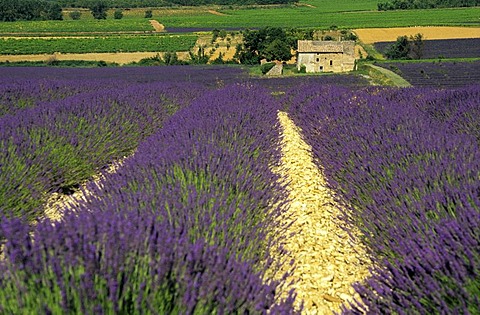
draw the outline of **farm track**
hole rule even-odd
[[[332,193],[326,186],[325,179],[313,161],[310,146],[303,141],[299,130],[289,118],[286,113],[280,112],[278,116],[283,130],[281,168],[277,170],[288,182],[289,197],[291,201],[289,211],[293,222],[289,231],[296,234],[288,239],[285,248],[290,254],[287,260],[294,259],[296,264],[291,277],[286,282],[295,281],[294,287],[297,292],[297,308],[303,299],[304,305],[303,314],[329,314],[340,311],[340,306],[358,297],[351,285],[356,282],[364,280],[369,274],[368,268],[369,264],[362,246],[352,243],[346,232],[339,226],[343,225],[337,218],[340,212],[333,202]]]
[[[208,10],[208,13],[219,16],[227,16],[227,14],[222,13],[215,10]]]
[[[160,23],[156,20],[149,20],[150,24],[151,24],[155,31],[156,32],[165,32],[165,28],[163,24]]]

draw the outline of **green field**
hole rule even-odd
[[[443,25],[459,25],[480,26],[480,7],[470,8],[391,11],[359,11],[337,12],[324,12],[322,8],[299,7],[289,8],[245,10],[223,10],[224,16],[202,13],[197,15],[179,16],[167,16],[157,19],[168,28],[198,28],[202,27],[217,28],[260,28],[265,26],[288,27],[303,27],[328,28],[333,25],[343,28],[391,27]]]
[[[79,38],[57,38],[43,39],[39,38],[5,39],[0,39],[0,54],[9,55],[36,54],[51,54],[56,52],[63,53],[95,53],[118,52],[145,52],[188,51],[193,47],[197,39],[195,35],[153,35],[149,36],[119,36],[101,37]]]
[[[97,20],[86,18],[79,20],[47,21],[27,21],[5,22],[0,22],[0,34],[42,33],[85,33],[128,32],[153,32],[154,30],[147,18],[132,18],[117,20],[113,19],[101,20]]]
[[[236,28],[240,29],[249,28],[260,28],[265,26],[315,28],[326,29],[333,25],[349,29],[375,27],[433,26],[446,25],[469,26],[480,26],[480,7],[445,9],[382,11],[376,11],[378,0],[359,1],[355,0],[310,0],[301,2],[296,6],[248,7],[239,8],[228,6],[218,7],[152,8],[153,18],[164,24],[167,29],[180,28],[216,28],[221,29]],[[33,33],[37,35],[46,34],[59,34],[66,35],[76,33],[100,33],[104,34],[120,32],[152,32],[153,29],[148,20],[143,17],[146,8],[124,10],[124,18],[120,20],[114,20],[110,10],[107,20],[94,20],[88,11],[82,11],[81,20],[71,20],[65,11],[65,21],[0,22],[0,35],[13,34],[26,35]],[[209,8],[225,15],[216,15],[208,12]]]

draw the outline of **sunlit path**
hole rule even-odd
[[[311,148],[303,141],[297,128],[286,113],[280,112],[279,119],[283,130],[282,151],[282,166],[280,171],[289,183],[288,189],[291,202],[290,208],[292,219],[296,220],[291,227],[291,231],[295,233],[293,237],[287,240],[286,248],[296,263],[296,268],[291,279],[296,282],[295,287],[297,294],[297,303],[304,301],[304,314],[330,314],[334,311],[339,311],[342,303],[352,300],[355,294],[351,284],[367,277],[368,273],[368,266],[360,262],[359,257],[366,258],[360,246],[352,244],[347,234],[338,225],[342,223],[337,221],[338,211],[334,205],[331,193],[325,186],[325,182],[323,176],[312,160]]]

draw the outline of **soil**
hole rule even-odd
[[[66,195],[57,193],[53,193],[47,201],[45,207],[45,217],[53,221],[58,221],[62,219],[63,212],[66,207],[70,207],[75,206],[85,200],[87,196],[91,194],[86,188],[87,184],[88,183],[84,183],[77,191],[70,195]],[[124,157],[124,158],[111,164],[105,171],[105,175],[115,173],[123,164],[128,157]],[[97,186],[104,179],[104,175],[99,174],[94,177],[91,182],[95,183]]]
[[[333,200],[331,191],[327,188],[321,170],[314,164],[310,147],[302,139],[300,131],[289,118],[286,113],[280,112],[278,116],[283,130],[282,151],[282,166],[276,171],[286,178],[288,185],[290,203],[289,216],[293,222],[289,230],[293,234],[284,245],[290,255],[287,260],[294,259],[296,263],[293,273],[286,283],[293,281],[297,294],[296,304],[298,308],[303,300],[304,305],[303,314],[329,314],[340,311],[340,305],[359,298],[351,284],[364,280],[369,275],[368,266],[370,265],[362,245],[353,243],[345,231],[339,227],[343,224],[338,220],[339,210]]]
[[[208,13],[210,13],[214,15],[223,16],[224,16],[228,15],[214,10],[208,10]]]
[[[154,29],[155,29],[155,32],[165,32],[165,28],[163,24],[160,23],[156,20],[149,20],[149,21]]]
[[[395,41],[400,36],[411,36],[419,33],[423,35],[423,40],[444,39],[473,38],[480,38],[480,27],[439,27],[415,27],[393,28],[379,28],[357,29],[353,30],[359,38],[364,44],[372,44],[376,42],[391,41]]]

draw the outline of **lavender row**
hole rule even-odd
[[[0,213],[8,215],[26,215],[31,219],[41,216],[43,203],[51,192],[69,193],[99,170],[113,161],[131,153],[141,141],[162,126],[164,120],[180,108],[187,105],[199,92],[198,88],[191,86],[187,89],[176,85],[151,83],[132,85],[118,89],[99,90],[41,103],[35,107],[20,110],[0,117]]]
[[[468,314],[478,313],[480,306],[478,295],[480,266],[480,184],[480,148],[473,127],[462,130],[465,125],[451,122],[469,121],[470,126],[478,124],[480,115],[473,116],[479,86],[450,92],[422,89],[403,89],[369,88],[353,93],[345,89],[331,88],[317,97],[292,106],[290,110],[296,122],[303,130],[306,139],[312,146],[316,161],[326,174],[329,184],[336,192],[343,209],[342,220],[361,231],[360,240],[366,244],[374,263],[373,276],[364,283],[354,286],[361,297],[361,302],[343,310],[345,314],[355,314],[359,312],[407,314],[411,313]],[[439,113],[432,107],[442,107],[455,114],[443,121],[432,115]],[[464,97],[449,98],[450,93]],[[464,113],[468,114],[455,120]]]
[[[64,99],[68,97],[83,93],[89,93],[103,89],[118,88],[119,83],[112,80],[73,80],[51,79],[31,79],[27,78],[19,79],[12,79],[4,78],[0,80],[0,117],[7,114],[13,114],[18,110],[34,107],[41,104]]]
[[[279,298],[281,281],[272,279],[280,266],[273,264],[271,250],[285,238],[285,226],[280,219],[284,216],[286,192],[279,176],[272,173],[271,168],[279,163],[279,126],[276,119],[278,107],[268,91],[251,86],[236,85],[203,94],[189,107],[179,111],[166,122],[163,128],[146,139],[116,173],[109,176],[98,185],[93,184],[86,188],[92,193],[86,202],[72,209],[67,209],[62,221],[53,225],[48,220],[35,225],[32,241],[28,236],[28,226],[16,218],[2,223],[0,233],[6,240],[6,261],[0,264],[0,303],[3,312],[58,312],[62,313],[197,314],[295,314],[293,307],[294,291],[284,293],[284,298]]]
[[[478,85],[472,85],[457,89],[443,89],[421,88],[398,90],[388,90],[388,100],[402,106],[412,106],[424,113],[436,123],[441,123],[445,125],[445,132],[460,134],[465,134],[475,137],[480,145],[480,107],[478,106],[480,97],[480,89]]]
[[[419,87],[450,88],[457,88],[480,83],[480,61],[475,60],[473,61],[448,61],[426,62],[391,62],[378,64],[381,66],[397,73],[414,86]]]

